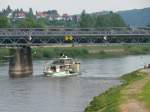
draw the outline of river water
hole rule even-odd
[[[142,67],[146,64],[150,63],[150,55],[141,56],[131,56],[119,58],[103,59],[80,60],[81,64],[81,70],[82,74],[78,76],[64,78],[60,78],[44,77],[42,75],[43,65],[44,61],[33,61],[34,68],[34,72],[33,76],[26,78],[12,79],[8,77],[8,62],[0,66],[0,112],[83,112],[84,109],[92,99],[94,96],[98,95],[106,90],[111,87],[117,85],[121,83],[118,77],[124,74],[132,71]]]

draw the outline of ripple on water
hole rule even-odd
[[[128,57],[121,58],[105,59],[82,60],[81,61],[81,75],[73,77],[63,78],[59,78],[43,77],[41,76],[43,68],[44,61],[34,61],[34,76],[26,78],[14,79],[10,79],[8,76],[8,63],[0,67],[0,112],[82,112],[86,106],[93,97],[94,96],[98,95],[106,90],[112,86],[120,84],[118,77],[125,73],[130,72],[134,70],[143,67],[145,62],[150,63],[150,56],[136,56],[130,56]]]

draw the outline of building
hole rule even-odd
[[[14,17],[12,18],[17,19],[25,19],[27,15],[27,13],[23,11],[17,11],[19,12],[14,12],[13,16],[14,14]]]
[[[46,18],[48,16],[46,12],[36,12],[36,18],[38,19],[42,18]]]
[[[62,19],[66,21],[74,19],[71,17],[73,16],[70,16],[66,13],[62,15]]]

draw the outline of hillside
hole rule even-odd
[[[124,20],[125,21],[127,25],[134,26],[148,26],[146,25],[150,24],[150,8],[145,8],[143,9],[136,9],[124,11],[121,11],[117,12]]]

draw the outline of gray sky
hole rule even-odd
[[[28,10],[31,6],[35,12],[35,10],[41,11],[46,10],[57,9],[60,14],[64,13],[73,14],[79,14],[84,8],[86,11],[87,12],[94,12],[108,10],[116,11],[120,10],[137,9],[148,7],[150,7],[150,0],[0,0],[0,9],[5,8],[6,8],[7,5],[10,5],[12,9],[19,8],[23,8],[24,10]]]

